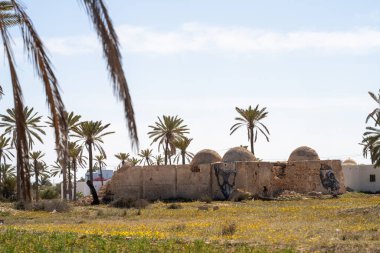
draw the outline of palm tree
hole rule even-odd
[[[183,125],[183,120],[177,116],[167,116],[163,115],[162,120],[159,116],[157,121],[154,126],[148,126],[153,129],[148,134],[149,138],[153,138],[152,144],[158,141],[159,143],[159,149],[162,145],[164,147],[165,161],[165,165],[167,165],[168,159],[171,155],[175,153],[174,141],[184,138],[184,134],[189,133],[189,128],[188,130],[187,125]]]
[[[128,162],[132,163],[133,166],[135,166],[141,162],[141,160],[134,157],[131,158],[130,159],[129,157]]]
[[[161,165],[163,162],[164,161],[162,156],[160,154],[158,155],[153,157],[154,161],[155,159],[155,164],[157,165]]]
[[[15,167],[10,164],[4,164],[0,165],[0,173],[2,178],[2,182],[4,182],[7,178],[12,177],[16,177],[15,171]]]
[[[7,195],[7,183],[8,179],[16,177],[15,172],[15,167],[10,164],[1,164],[0,167],[0,178],[1,176],[0,183],[1,184],[0,193],[1,193],[3,197],[10,197],[8,196]]]
[[[9,28],[15,26],[20,27],[21,35],[26,53],[36,71],[37,75],[43,83],[45,91],[50,114],[54,122],[56,146],[59,160],[65,163],[67,159],[67,149],[65,137],[66,125],[64,114],[65,108],[59,90],[58,81],[53,70],[49,57],[46,52],[44,44],[40,38],[30,18],[23,7],[18,0],[12,0],[8,1],[0,1],[0,31],[5,53],[5,57],[8,62],[11,79],[16,120],[17,143],[16,147],[18,168],[18,178],[21,183],[16,185],[21,187],[18,191],[18,198],[22,195],[23,201],[31,202],[30,187],[30,183],[28,183],[28,149],[25,119],[21,85],[19,81],[16,66],[12,45],[12,38]],[[92,22],[103,47],[103,55],[107,62],[107,65],[113,85],[115,96],[123,102],[125,115],[130,137],[132,141],[132,146],[138,147],[137,129],[134,117],[134,112],[130,95],[127,83],[122,66],[122,59],[119,47],[118,39],[113,24],[103,0],[82,0],[84,6]]]
[[[39,200],[39,182],[40,172],[42,172],[43,168],[44,168],[42,158],[46,155],[40,151],[35,151],[37,152],[32,152],[29,154],[30,158],[33,161],[32,166],[35,178],[35,183],[36,199],[37,203]]]
[[[139,154],[137,155],[140,157],[141,157],[140,163],[144,163],[142,164],[145,165],[147,164],[149,166],[153,163],[152,158],[152,154],[153,150],[151,149],[144,149],[146,150],[141,150]]]
[[[115,133],[113,132],[104,132],[110,125],[110,124],[103,125],[101,121],[84,121],[86,122],[81,122],[79,126],[74,130],[75,134],[73,136],[80,139],[77,141],[81,141],[82,151],[84,146],[88,150],[89,158],[88,156],[89,166],[90,179],[87,183],[91,189],[94,201],[93,204],[99,204],[99,203],[95,189],[93,187],[93,149],[98,150],[102,156],[106,156],[105,152],[101,145],[103,142],[102,138],[107,135]]]
[[[17,157],[17,195],[18,199],[22,196],[25,201],[31,201],[31,193],[29,169],[29,163],[25,163],[25,159],[28,160],[28,152],[24,153],[24,151],[29,151],[34,146],[34,138],[43,143],[42,137],[39,134],[46,135],[42,125],[40,125],[42,117],[32,108],[24,107],[21,113],[23,118],[18,120],[19,114],[16,109],[6,109],[7,114],[0,114],[0,127],[5,129],[5,134],[8,134],[12,136],[12,144],[16,147]],[[21,123],[23,129],[20,133],[19,126]]]
[[[69,158],[71,159],[70,163],[71,161],[73,171],[73,175],[74,179],[73,178],[74,184],[74,202],[76,199],[76,180],[77,182],[76,175],[78,165],[81,166],[85,165],[85,160],[83,159],[84,157],[80,155],[82,150],[81,147],[74,142],[70,142],[68,143],[69,151]]]
[[[258,104],[254,109],[250,106],[246,109],[242,109],[237,107],[234,109],[239,113],[240,117],[236,117],[235,120],[239,122],[235,124],[230,128],[230,136],[238,129],[242,126],[246,126],[248,131],[248,139],[250,142],[251,148],[251,152],[255,155],[254,148],[254,142],[256,142],[258,134],[257,130],[259,130],[265,137],[269,143],[269,131],[266,126],[262,123],[260,121],[267,117],[268,112],[266,112],[266,107],[260,109]]]
[[[34,139],[37,139],[41,143],[43,143],[43,138],[39,135],[46,135],[46,132],[42,129],[45,127],[41,124],[42,120],[42,116],[38,115],[38,112],[34,112],[34,108],[26,106],[23,111],[25,118],[25,124],[27,137],[28,149],[32,149],[35,143]],[[7,114],[0,114],[0,120],[1,118],[0,127],[4,129],[4,133],[12,136],[12,142],[15,146],[17,142],[16,119],[16,112],[14,108],[6,110]]]
[[[6,164],[7,159],[10,160],[12,159],[10,158],[15,156],[9,151],[12,149],[10,143],[11,143],[11,139],[10,137],[6,137],[3,133],[3,135],[0,135],[0,166],[2,165],[2,159],[4,163],[3,164]],[[1,182],[1,176],[2,176],[0,172],[0,184]]]
[[[101,180],[101,184],[103,187],[103,178],[102,167],[106,167],[108,165],[104,162],[106,159],[107,158],[103,155],[99,155],[95,156],[95,161],[96,161],[94,165],[94,166],[99,168]]]
[[[372,99],[377,103],[377,107],[368,115],[366,119],[366,123],[368,123],[369,120],[372,119],[375,121],[375,126],[380,125],[379,118],[380,120],[380,91],[379,89],[379,93],[377,97],[374,93],[370,92],[368,92]]]
[[[193,139],[191,138],[183,137],[185,138],[177,140],[174,142],[174,146],[178,149],[179,149],[180,153],[176,155],[175,160],[175,161],[178,165],[180,157],[182,160],[182,164],[185,165],[186,161],[186,159],[189,163],[194,156],[194,154],[192,153],[187,151],[188,146],[189,146]]]
[[[130,153],[117,153],[119,154],[115,154],[115,157],[121,161],[121,163],[117,166],[117,170],[118,169],[123,166],[124,166],[125,162],[126,161],[128,160],[130,155],[128,154]]]
[[[65,111],[64,114],[65,120],[67,127],[64,133],[65,137],[65,141],[64,145],[69,149],[68,145],[69,140],[69,136],[73,131],[80,123],[81,115],[77,115],[73,112],[69,113]],[[72,187],[73,187],[70,174],[70,157],[67,157],[68,159],[65,163],[66,166],[63,166],[62,175],[63,173],[63,191],[64,199],[66,199],[67,191],[69,192],[69,199],[72,200]],[[50,127],[54,127],[54,122],[52,118],[48,116],[48,122],[46,122]],[[68,175],[67,174],[67,169],[69,170]],[[67,179],[69,182],[68,186],[67,184]],[[67,151],[70,152],[69,150]]]
[[[364,134],[363,139],[361,144],[364,146],[363,149],[363,155],[366,159],[369,153],[371,161],[375,168],[380,167],[380,129],[378,128],[370,127],[366,127],[366,131],[367,130]]]

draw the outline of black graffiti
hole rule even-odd
[[[340,188],[340,184],[336,177],[334,172],[330,166],[325,164],[322,164],[320,170],[320,176],[321,182],[324,188],[334,195],[337,195],[338,191]]]
[[[214,168],[215,174],[217,178],[217,182],[225,199],[228,199],[235,185],[235,180],[237,173],[236,169],[234,168],[228,168],[227,169],[226,164],[221,163],[219,164],[213,164]]]

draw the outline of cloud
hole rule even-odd
[[[300,31],[282,32],[263,30],[246,27],[227,27],[203,25],[199,23],[186,23],[177,29],[172,31],[163,31],[145,27],[126,25],[122,25],[117,28],[121,43],[124,49],[131,53],[144,53],[165,54],[188,53],[200,52],[201,53],[225,53],[242,54],[265,53],[283,53],[302,50],[320,50],[329,52],[356,53],[366,53],[370,51],[376,51],[380,50],[380,31],[372,28],[359,28],[349,31]],[[78,37],[49,38],[47,41],[48,47],[52,53],[66,54],[88,53],[99,49],[98,43],[95,37],[87,36],[81,36]]]
[[[61,37],[49,38],[45,39],[46,45],[50,52],[59,54],[64,55],[71,55],[91,53],[99,49],[101,47],[95,37],[87,36],[71,36],[67,37]]]

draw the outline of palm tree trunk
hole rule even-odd
[[[62,161],[61,164],[63,180],[62,185],[63,183],[63,199],[66,200],[67,200],[67,170],[66,165],[65,163],[64,165]],[[65,143],[66,148],[68,148],[68,132],[65,133],[66,138]],[[64,161],[66,164],[67,162],[67,157],[65,157],[66,161]]]
[[[16,168],[16,196],[17,200],[21,200],[21,165],[19,161],[21,160],[19,159],[20,155],[19,152],[17,152],[16,157],[17,157]]]
[[[101,180],[101,184],[103,187],[103,175],[101,166],[99,166],[100,174]]]
[[[168,145],[169,141],[167,139],[165,142],[165,165],[167,165],[168,157]]]
[[[92,183],[93,181],[93,160],[92,147],[92,143],[90,143],[88,144],[89,160],[89,173],[90,179],[89,179]]]
[[[72,163],[73,163],[73,167],[74,181],[74,194],[73,198],[75,202],[76,200],[77,189],[76,184],[76,168],[77,170],[76,166],[77,168],[76,163],[76,159],[73,158]]]
[[[39,200],[39,194],[38,177],[39,177],[38,170],[38,166],[37,168],[38,164],[36,158],[34,161],[35,178],[35,186],[36,202],[40,201]]]
[[[0,192],[2,192],[2,185],[3,187],[2,179],[1,170],[0,173]],[[0,169],[1,167],[2,153],[4,151],[0,150]],[[5,163],[4,161],[4,165],[5,167]]]
[[[99,205],[100,203],[96,190],[93,184],[93,169],[92,167],[93,165],[92,143],[89,143],[88,147],[89,155],[89,166],[90,180],[87,181],[87,184],[91,191],[91,192],[93,199],[92,205]]]
[[[182,160],[182,164],[185,165],[185,152],[183,151],[181,151]]]
[[[68,182],[69,200],[72,200],[73,199],[72,192],[73,189],[72,188],[71,170],[71,165],[70,160],[67,165],[68,171],[67,170],[68,175],[67,173],[68,177]]]
[[[250,133],[250,139],[251,151],[253,155],[255,154],[254,149],[254,133],[253,128],[251,128],[249,129]]]

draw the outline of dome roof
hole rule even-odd
[[[288,162],[295,161],[307,161],[320,160],[320,159],[317,153],[314,149],[311,148],[306,146],[302,146],[294,150],[291,154],[288,160]]]
[[[201,164],[209,164],[219,162],[223,161],[222,160],[221,156],[215,151],[209,149],[206,149],[199,151],[193,158],[190,164],[191,167],[195,167]]]
[[[223,162],[228,162],[247,161],[256,161],[256,159],[254,155],[244,147],[234,147],[227,151],[223,157]]]
[[[350,158],[346,159],[345,162],[344,160],[342,164],[345,165],[357,165],[356,161]]]

